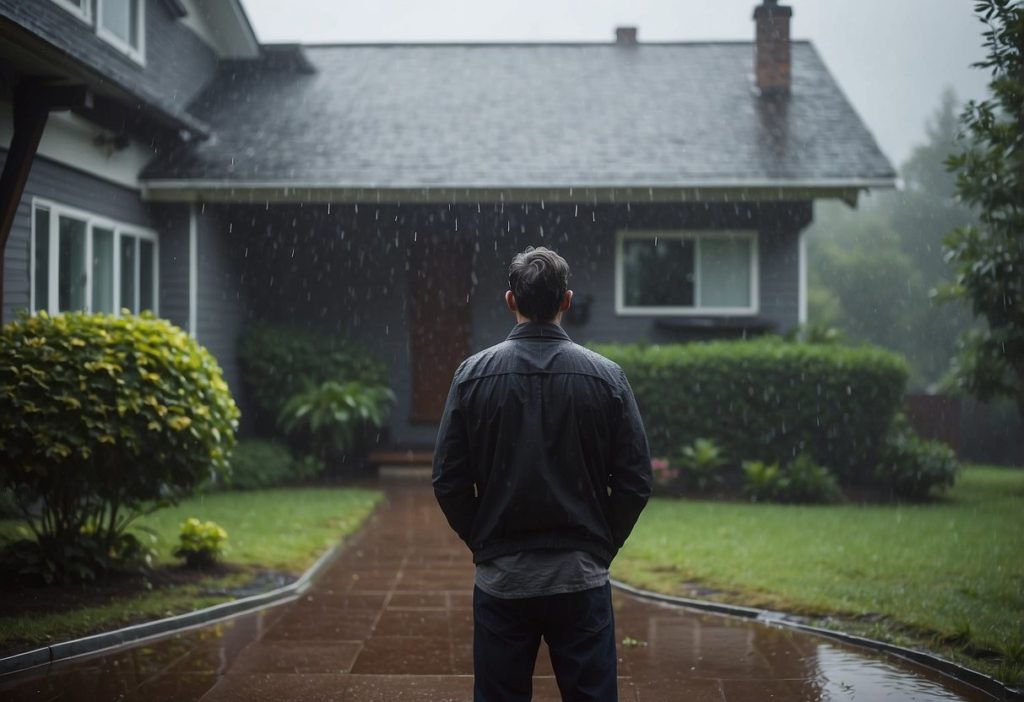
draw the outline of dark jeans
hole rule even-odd
[[[606,585],[581,592],[520,599],[500,599],[474,588],[474,702],[528,702],[532,696],[532,678],[541,638],[547,642],[557,683],[564,701],[617,702],[616,648],[610,586]]]

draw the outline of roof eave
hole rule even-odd
[[[889,189],[897,187],[894,177],[863,178],[802,181],[712,181],[684,183],[668,186],[565,185],[517,187],[501,186],[457,186],[388,185],[384,186],[267,181],[198,180],[149,179],[142,182],[143,199],[156,202],[287,203],[327,202],[332,203],[473,203],[482,201],[576,203],[622,203],[793,201],[836,199],[855,205],[860,192],[871,189]]]

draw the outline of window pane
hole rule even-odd
[[[61,215],[59,219],[58,298],[58,311],[83,310],[86,305],[86,283],[87,279],[86,258],[86,222]]]
[[[623,243],[623,265],[624,301],[627,306],[659,306],[690,307],[694,306],[694,243],[691,239],[663,238],[653,239],[626,239]]]
[[[35,208],[34,232],[35,242],[34,278],[35,310],[49,310],[49,263],[50,259],[49,240],[50,213],[47,209]]]
[[[139,239],[139,284],[140,310],[152,310],[154,309],[155,290],[154,261],[155,248],[152,242]]]
[[[104,28],[133,47],[138,48],[137,23],[137,15],[138,11],[137,0],[99,0],[102,4],[102,24]]]
[[[113,306],[114,281],[113,270],[113,256],[114,252],[113,235],[113,230],[102,228],[93,228],[93,237],[92,292],[93,297],[92,304],[93,311],[110,313],[114,311]]]
[[[752,240],[747,238],[727,237],[705,237],[700,240],[701,272],[701,307],[751,307],[751,277],[750,273]]]
[[[121,263],[120,267],[121,283],[121,293],[120,306],[134,312],[138,311],[135,300],[135,255],[136,239],[129,236],[121,236]]]

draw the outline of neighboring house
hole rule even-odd
[[[217,356],[237,397],[240,393],[236,353],[237,335],[250,319],[315,324],[362,340],[388,361],[397,397],[390,438],[398,446],[429,446],[453,370],[464,355],[501,340],[513,323],[502,302],[510,256],[530,244],[552,246],[570,260],[577,303],[565,326],[576,341],[669,341],[787,331],[806,319],[804,236],[815,198],[838,198],[854,204],[863,189],[894,186],[895,173],[809,42],[789,41],[790,10],[769,0],[755,9],[755,42],[637,43],[635,30],[620,29],[614,44],[260,45],[237,0],[0,0],[0,144],[0,156],[32,168],[13,206],[0,186],[0,213],[11,215],[3,284],[5,321],[19,309],[152,309],[190,331]],[[36,154],[12,135],[12,115],[21,115],[22,141],[49,109],[72,108],[51,114]]]

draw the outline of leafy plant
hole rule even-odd
[[[175,557],[184,559],[186,566],[194,568],[203,568],[211,566],[223,552],[224,545],[228,538],[227,532],[214,522],[210,521],[203,522],[196,518],[189,518],[182,524],[179,539],[179,544],[172,553]]]
[[[128,556],[126,530],[138,516],[185,497],[209,475],[225,471],[239,414],[214,358],[183,331],[145,312],[142,316],[69,313],[54,317],[41,313],[35,316],[23,315],[3,327],[0,342],[0,487],[8,488],[35,545],[21,544],[11,552],[20,560],[27,549],[36,548],[41,572],[48,581],[94,577]]]
[[[960,466],[952,449],[941,442],[923,439],[914,433],[904,418],[900,416],[889,436],[880,461],[875,470],[876,477],[881,486],[897,497],[907,499],[924,499],[935,490],[942,491],[954,485]]]
[[[1024,6],[1010,0],[977,0],[974,10],[987,29],[983,34],[987,57],[973,66],[991,71],[990,99],[969,103],[961,116],[962,149],[947,160],[947,167],[957,174],[956,191],[961,200],[978,211],[979,225],[958,227],[943,241],[947,258],[955,267],[954,281],[943,290],[944,297],[968,299],[975,315],[985,321],[985,326],[962,337],[954,373],[955,386],[984,400],[1002,395],[1016,400],[1020,417],[1024,417],[1024,196],[1024,50]]]
[[[830,503],[839,501],[842,495],[835,477],[825,467],[818,465],[809,455],[801,454],[785,467],[783,489],[781,495],[782,501],[802,503]]]
[[[700,492],[707,491],[722,484],[722,469],[726,467],[726,463],[722,450],[711,439],[698,438],[690,445],[682,448],[679,462],[682,467],[682,478],[688,486]]]
[[[744,478],[744,492],[754,501],[806,503],[826,503],[835,502],[842,498],[836,478],[825,468],[817,464],[808,456],[801,454],[792,462],[781,467],[778,463],[767,464],[761,461],[747,461],[743,463]]]
[[[371,385],[387,385],[387,373],[385,364],[364,347],[337,335],[309,328],[300,328],[284,325],[256,324],[246,328],[239,341],[239,359],[242,371],[242,383],[253,406],[256,428],[265,435],[272,435],[285,404],[294,396],[326,381],[344,382],[358,381]]]
[[[783,488],[784,477],[777,463],[768,464],[762,461],[752,460],[741,463],[745,478],[743,490],[752,501],[776,501],[779,497]]]
[[[389,388],[379,385],[368,385],[358,381],[343,382],[327,381],[291,398],[285,405],[280,415],[279,422],[283,429],[290,434],[307,437],[311,440],[315,455],[324,462],[352,447],[356,429],[364,423],[379,427],[383,424],[389,406],[394,400],[394,395]]]

